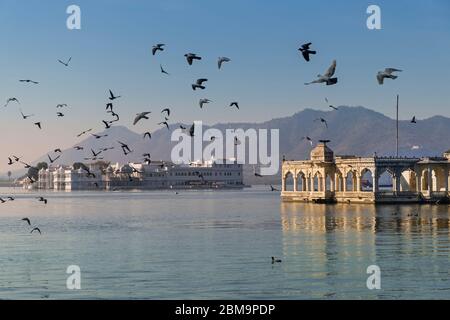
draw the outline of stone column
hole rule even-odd
[[[282,190],[283,192],[286,191],[286,182],[285,175],[283,172],[282,181]]]
[[[444,169],[444,179],[445,177],[444,182],[445,192],[448,192],[449,190],[449,171],[448,169]]]
[[[373,188],[372,186],[373,192],[377,192],[379,191],[378,180],[378,173],[376,169],[377,168],[372,168],[372,176],[373,182],[372,180]]]
[[[356,174],[356,191],[359,192],[361,191],[361,177],[357,172]]]
[[[421,193],[422,189],[422,175],[421,173],[419,174],[416,173],[416,191],[417,193]]]
[[[400,192],[401,190],[401,177],[402,175],[400,171],[395,171],[394,178],[395,186],[395,190],[393,191],[397,192]]]
[[[297,178],[298,179],[296,174],[294,175],[293,176],[293,182],[294,186],[293,187],[293,191],[295,192],[299,191],[296,189],[298,189],[297,182],[298,182]]]
[[[432,193],[433,180],[431,167],[429,167],[428,170],[428,191],[430,197]]]

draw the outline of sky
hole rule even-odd
[[[109,89],[123,97],[115,103],[115,109],[122,117],[122,124],[137,132],[158,129],[157,122],[161,121],[160,109],[172,108],[171,122],[191,123],[197,119],[209,124],[220,122],[258,122],[291,115],[309,107],[326,111],[325,96],[335,105],[364,106],[393,117],[395,113],[395,94],[401,94],[401,118],[408,119],[414,115],[419,119],[439,115],[450,117],[448,72],[450,64],[450,3],[446,0],[414,1],[401,0],[395,1],[310,1],[288,0],[281,1],[239,0],[218,1],[214,0],[44,0],[0,0],[0,126],[1,130],[0,173],[12,169],[6,165],[8,155],[19,155],[30,161],[56,147],[67,148],[77,143],[76,134],[91,127],[101,131]],[[326,70],[333,59],[337,60],[338,85],[303,85]],[[369,30],[366,25],[367,7],[376,3],[381,9],[382,30]],[[70,30],[66,27],[67,7],[73,3],[81,8],[81,30]],[[403,70],[398,79],[379,86],[376,81],[376,73],[386,67],[395,67]],[[312,42],[317,53],[309,63],[302,59],[297,49],[304,42]],[[196,78],[209,78],[206,91],[194,92],[190,86]],[[132,121],[136,112],[152,111],[152,119],[133,126]],[[188,67],[183,55],[193,51],[204,58]],[[157,43],[166,43],[166,50],[152,57],[150,48]],[[216,59],[220,56],[230,57],[232,61],[218,71]],[[57,118],[55,105],[68,103],[64,118]],[[202,110],[198,106],[199,98],[208,98],[214,101]],[[11,103],[5,109],[2,104],[10,97],[18,97],[20,105]],[[19,83],[18,79],[32,79],[40,82],[37,86]],[[56,60],[66,60],[70,57],[72,61],[67,69]],[[35,116],[26,120],[21,119],[19,110]],[[239,101],[240,111],[227,106],[233,101]],[[171,74],[167,77],[159,72],[160,63]],[[41,120],[44,130],[39,130],[32,124]]]

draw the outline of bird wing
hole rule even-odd
[[[389,74],[389,75],[393,73],[394,72],[402,72],[402,70],[394,68],[386,68],[385,71],[385,73]]]
[[[382,73],[378,73],[377,76],[377,80],[380,85],[383,85],[384,81],[384,75]]]
[[[114,97],[113,93],[110,89],[109,91],[111,99],[112,98]]]
[[[152,49],[152,55],[155,55],[156,51],[158,50],[156,46],[155,45]]]
[[[201,79],[197,79],[196,84],[200,85],[204,84],[202,83],[208,81],[208,79],[204,78],[199,78]]]
[[[308,51],[302,51],[302,56],[303,56],[305,60],[309,62],[310,60]]]
[[[324,76],[328,77],[332,77],[334,75],[336,68],[336,60],[333,60],[332,64],[328,69],[324,75]]]

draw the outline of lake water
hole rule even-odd
[[[0,299],[306,299],[395,299],[450,298],[450,253],[449,206],[401,206],[343,205],[326,205],[281,203],[278,192],[270,192],[268,187],[261,186],[243,190],[223,191],[180,191],[178,195],[173,191],[133,192],[59,192],[37,193],[14,189],[0,188],[0,196],[14,195],[17,199],[0,205]],[[78,265],[81,269],[81,290],[67,290],[66,285],[68,265]],[[378,265],[381,270],[381,290],[367,290],[368,265]],[[22,217],[27,217],[42,230],[42,235],[32,233]],[[46,205],[34,198],[42,194],[50,201]],[[271,264],[271,255],[283,260],[281,264]]]

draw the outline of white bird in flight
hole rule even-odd
[[[326,83],[326,85],[333,85],[337,83],[338,81],[338,77],[332,78],[335,73],[336,67],[336,60],[333,60],[332,64],[325,73],[324,75],[318,75],[318,79],[308,83],[305,83],[305,85],[308,85],[318,83]]]
[[[383,71],[379,71],[377,74],[377,79],[379,84],[382,85],[383,85],[385,77],[386,78],[392,79],[394,80],[398,78],[398,76],[392,74],[395,72],[401,72],[403,71],[398,69],[392,68],[387,68]]]

